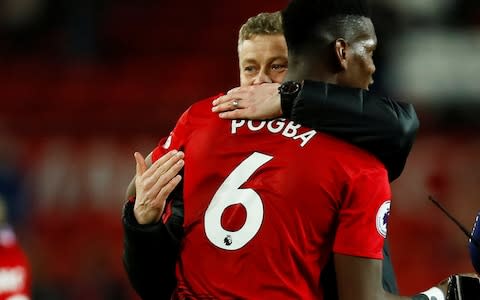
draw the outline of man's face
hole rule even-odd
[[[277,34],[273,35],[257,35],[252,38],[241,43],[238,48],[240,75],[240,85],[243,86],[274,82],[275,83],[281,83],[285,77],[288,69],[288,55],[286,42],[283,34]]]
[[[351,87],[367,89],[373,82],[373,75],[376,69],[373,60],[373,54],[377,45],[377,39],[373,25],[370,19],[365,19],[364,29],[353,42],[349,44],[346,50],[347,52],[346,65],[347,67],[338,79],[338,84]]]

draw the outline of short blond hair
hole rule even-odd
[[[262,35],[268,35],[283,34],[282,20],[280,11],[276,11],[271,13],[265,12],[249,18],[240,28],[238,42],[240,45],[243,41],[251,39],[253,36]]]

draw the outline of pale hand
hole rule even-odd
[[[264,84],[238,87],[231,90],[225,95],[213,101],[213,106],[212,111],[218,113],[220,118],[225,119],[249,119],[260,120],[276,118],[282,116],[280,97],[278,91],[279,83],[265,83]],[[234,103],[239,103],[235,107]]]
[[[177,175],[184,165],[183,157],[184,153],[173,150],[166,154],[156,161],[155,161],[149,169],[144,158],[140,153],[135,152],[134,156],[136,161],[136,174],[135,178],[136,196],[134,208],[134,216],[139,224],[148,224],[155,223],[159,221],[164,210],[167,198],[181,180],[181,176]]]

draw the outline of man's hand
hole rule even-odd
[[[148,168],[144,158],[140,153],[135,152],[134,156],[136,161],[136,174],[135,178],[136,198],[134,208],[134,216],[139,224],[149,224],[158,222],[160,219],[165,207],[166,199],[181,180],[181,176],[177,174],[182,168],[184,164],[183,158],[184,153],[173,150],[163,156],[155,162]]]
[[[280,97],[278,91],[279,83],[265,83],[264,84],[239,87],[232,89],[225,95],[220,97],[214,101],[212,111],[219,113],[219,117],[225,119],[253,119],[260,120],[276,118],[282,116]]]

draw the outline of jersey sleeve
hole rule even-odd
[[[341,204],[338,220],[338,224],[333,249],[333,253],[377,259],[383,259],[382,249],[386,233],[387,223],[390,210],[390,203],[391,193],[386,170],[379,168],[378,169],[365,171],[360,174],[351,180],[346,189],[346,196]]]
[[[168,152],[172,150],[182,150],[186,140],[189,131],[188,128],[188,124],[190,108],[184,112],[177,122],[176,126],[170,133],[168,137],[161,139],[157,146],[152,152],[152,163],[159,159],[161,157]]]
[[[179,241],[183,234],[183,179],[168,197],[166,207],[161,219],[170,234],[175,240]],[[172,150],[183,150],[185,144],[188,138],[188,134],[192,131],[189,128],[191,111],[191,107],[186,111],[184,112],[177,122],[176,126],[171,132],[168,137],[162,138],[155,149],[152,152],[152,163],[156,161],[168,152]],[[183,178],[183,168],[179,173]]]

